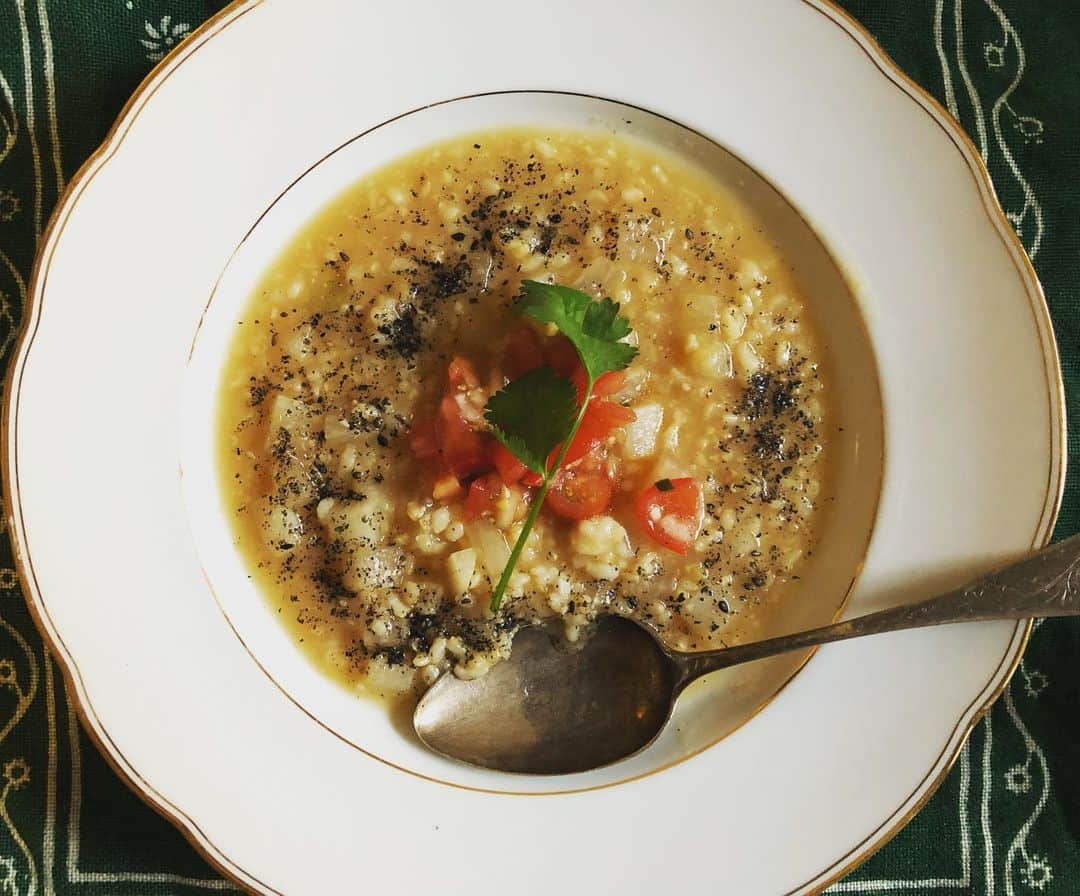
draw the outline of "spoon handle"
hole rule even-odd
[[[706,652],[671,654],[681,671],[680,685],[684,686],[700,676],[720,669],[798,649],[879,633],[962,622],[1080,615],[1080,534],[1054,544],[1026,557],[1018,562],[956,590],[912,604],[903,605],[804,632]]]

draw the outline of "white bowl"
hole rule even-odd
[[[620,134],[658,146],[710,171],[752,208],[769,233],[788,248],[786,257],[813,298],[835,384],[830,413],[835,499],[823,508],[821,545],[803,571],[798,599],[761,626],[761,636],[829,623],[842,605],[862,564],[869,542],[881,484],[883,440],[880,396],[875,365],[857,303],[842,274],[803,218],[754,171],[707,138],[671,121],[624,104],[576,94],[533,91],[475,95],[427,107],[395,118],[344,143],[293,182],[262,215],[238,246],[216,286],[198,331],[183,387],[181,420],[183,484],[196,545],[208,580],[231,625],[270,678],[304,710],[355,747],[398,767],[448,783],[500,791],[530,793],[582,790],[626,780],[663,769],[705,749],[749,719],[789,680],[810,654],[805,652],[728,670],[698,683],[681,698],[675,716],[658,743],[634,759],[586,775],[515,778],[462,765],[431,753],[376,701],[362,700],[329,678],[295,648],[290,634],[250,576],[219,483],[218,392],[229,344],[264,272],[308,220],[365,173],[420,146],[449,137],[500,127],[529,125]]]

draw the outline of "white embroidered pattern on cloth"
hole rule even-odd
[[[142,22],[142,36],[138,39],[145,51],[145,59],[150,62],[158,62],[186,37],[190,34],[192,29],[190,23],[177,21],[172,14],[164,14],[160,19],[153,21],[146,19]],[[124,9],[129,12],[137,12],[137,0],[123,0]]]
[[[0,330],[3,334],[0,344],[0,357],[4,357],[11,346],[17,329],[17,314],[24,304],[26,296],[26,286],[20,272],[7,254],[0,247]],[[16,97],[7,77],[0,70],[0,165],[4,162],[18,142],[20,133],[19,122],[16,112]],[[21,199],[0,180],[0,225],[12,223],[22,209]],[[29,49],[29,36],[22,4],[18,3],[17,13],[24,52]],[[32,143],[36,173],[39,178],[36,143]],[[5,290],[5,281],[15,286],[15,297],[9,288]],[[27,101],[32,99],[28,92]],[[35,209],[40,209],[36,202]],[[39,227],[35,232],[40,233]]]
[[[174,22],[172,16],[166,14],[156,25],[149,21],[145,21],[143,26],[147,36],[139,41],[146,50],[146,58],[153,62],[159,61],[191,31],[190,25],[186,23]]]
[[[4,837],[17,852],[0,856],[0,894],[19,894],[18,883],[20,878],[26,881],[26,894],[36,893],[38,884],[38,869],[33,850],[29,847],[11,815],[8,804],[10,794],[26,785],[30,778],[30,767],[23,757],[16,755],[7,757],[2,766],[2,784],[0,788],[0,820],[3,824]],[[30,643],[0,615],[0,629],[7,638],[2,639],[19,650],[21,658],[17,661],[14,655],[0,658],[0,686],[15,698],[14,703],[0,723],[0,750],[5,744],[10,733],[23,718],[37,696],[39,683],[38,658]],[[9,848],[5,842],[4,851]],[[8,756],[5,750],[1,755]]]
[[[1005,13],[995,0],[981,0],[976,7],[976,14],[992,16],[996,20],[1001,39],[984,43],[980,60],[988,73],[995,74],[994,82],[999,82],[1002,75],[1011,76],[990,105],[990,124],[994,139],[994,149],[990,146],[984,106],[969,67],[964,25],[964,0],[951,0],[955,58],[955,64],[967,94],[969,108],[962,110],[954,84],[953,63],[944,39],[945,0],[936,0],[934,26],[935,45],[941,66],[946,103],[951,114],[962,124],[971,122],[982,158],[988,164],[1002,164],[1022,198],[1020,207],[1012,207],[1006,202],[1006,215],[1024,244],[1031,259],[1035,260],[1041,247],[1044,226],[1042,206],[1018,165],[1010,138],[1018,134],[1022,142],[1042,142],[1045,127],[1042,121],[1032,116],[1018,114],[1012,105],[1012,97],[1022,81],[1027,63],[1026,54],[1018,33]],[[1012,132],[1005,131],[1006,121]]]

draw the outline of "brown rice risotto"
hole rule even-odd
[[[544,621],[570,643],[583,641],[598,614],[614,613],[642,620],[677,650],[707,649],[743,639],[763,617],[796,598],[801,566],[812,551],[830,483],[827,369],[799,279],[750,211],[708,175],[649,145],[597,133],[503,130],[458,139],[419,151],[366,176],[319,214],[268,269],[236,329],[222,385],[220,436],[223,482],[238,544],[269,601],[320,665],[353,687],[385,693],[421,689],[449,669],[464,678],[479,676],[508,653],[513,635],[522,626]],[[491,394],[532,368],[545,364],[573,379],[577,360],[564,336],[511,310],[525,279],[563,284],[620,303],[639,353],[627,369],[599,380],[582,424],[529,537],[497,613],[488,604],[536,490],[535,481],[492,436],[483,410]]]

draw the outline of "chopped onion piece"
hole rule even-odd
[[[652,456],[655,452],[659,434],[664,418],[664,408],[658,404],[646,404],[634,408],[636,419],[625,426],[623,435],[625,457],[632,459]]]
[[[466,532],[470,545],[475,549],[484,568],[493,584],[498,581],[509,559],[510,549],[505,536],[488,519],[480,518],[466,525]]]

